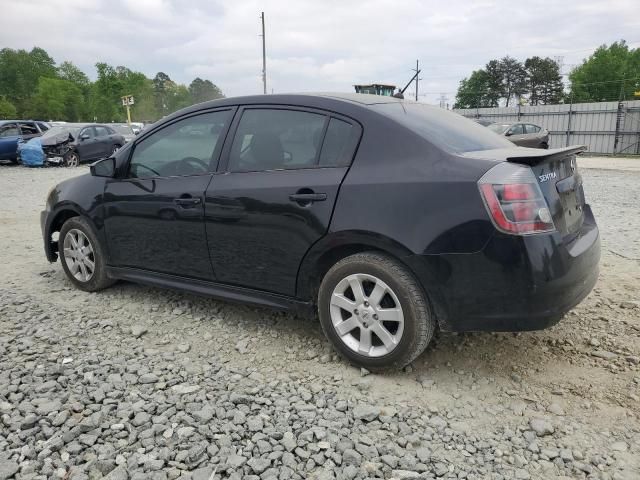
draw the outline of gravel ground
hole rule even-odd
[[[95,295],[72,289],[59,264],[49,265],[44,258],[38,216],[48,189],[62,179],[86,172],[86,168],[33,170],[0,165],[0,325],[0,478],[121,479],[277,479],[431,478],[504,479],[555,478],[640,479],[640,277],[640,171],[583,169],[587,194],[601,226],[603,249],[600,280],[591,296],[556,326],[541,332],[517,334],[440,334],[413,366],[395,374],[375,375],[353,368],[335,356],[316,322],[285,314],[124,283]]]

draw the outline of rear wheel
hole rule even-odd
[[[103,250],[88,222],[80,217],[72,217],[64,223],[60,231],[58,240],[60,257],[63,269],[71,282],[79,289],[92,292],[104,289],[113,284],[114,280],[107,278]]]
[[[426,347],[433,335],[435,322],[424,292],[407,268],[386,255],[371,252],[352,255],[340,261],[329,270],[322,281],[318,297],[319,316],[324,333],[342,355],[355,364],[374,370],[401,368],[415,359]]]

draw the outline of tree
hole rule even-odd
[[[633,92],[640,89],[640,48],[630,49],[624,40],[609,45],[602,45],[588,58],[571,72],[569,76],[571,83],[571,93],[574,101],[588,102],[593,101],[609,101],[633,98]]]
[[[17,115],[16,109],[14,105],[3,97],[0,97],[0,119],[4,120],[9,119],[16,119]]]
[[[90,85],[90,81],[86,74],[82,71],[70,61],[63,61],[57,68],[57,76],[62,79],[67,80],[81,87],[86,87]]]
[[[504,106],[508,107],[512,98],[519,102],[521,98],[527,91],[526,73],[522,64],[517,60],[509,56],[505,56],[499,61],[498,70],[500,72],[502,89],[501,93],[506,102]]]
[[[526,72],[528,84],[528,89],[530,94],[529,101],[530,105],[549,104],[555,104],[560,103],[563,97],[563,86],[558,64],[550,58],[542,58],[536,56],[526,59],[524,66]]]
[[[464,78],[460,83],[456,96],[454,108],[461,109],[474,108],[493,107],[497,106],[497,99],[491,95],[491,78],[485,70],[481,69],[473,71],[469,78]]]
[[[219,88],[209,80],[203,80],[198,77],[193,80],[189,86],[189,91],[191,98],[191,102],[194,104],[216,99],[225,97],[224,96]]]
[[[77,122],[81,119],[84,100],[82,93],[79,87],[71,81],[55,78],[41,77],[38,84],[35,94],[31,100],[29,108],[27,111],[29,117],[37,119],[52,120],[61,120],[71,122]]]
[[[38,84],[40,77],[56,78],[55,62],[44,50],[35,46],[30,52],[23,50],[15,50],[7,48],[0,50],[0,92],[15,106],[18,116],[23,116],[29,99],[33,94]]]
[[[158,72],[153,80],[155,99],[156,97],[156,107],[161,116],[168,114],[168,103],[167,105],[168,100],[167,95],[169,89],[174,83],[166,73],[162,72]]]

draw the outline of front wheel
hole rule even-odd
[[[72,150],[72,151],[67,152],[64,156],[64,165],[67,167],[75,167],[79,166],[80,162],[80,160],[79,156],[77,152]]]
[[[102,248],[89,223],[81,217],[72,217],[63,224],[59,234],[59,250],[62,267],[70,281],[79,289],[91,292],[101,290],[113,284],[113,280],[107,277],[104,253]]]
[[[318,298],[318,308],[321,325],[325,334],[341,354],[354,364],[373,370],[401,368],[411,362],[424,351],[433,335],[436,323],[423,290],[407,268],[386,255],[372,252],[354,254],[341,260],[328,271],[321,283]]]

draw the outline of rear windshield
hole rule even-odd
[[[440,148],[453,153],[459,153],[513,147],[512,143],[483,126],[460,115],[441,108],[418,103],[411,103],[399,102],[373,105],[374,109],[405,126]]]

